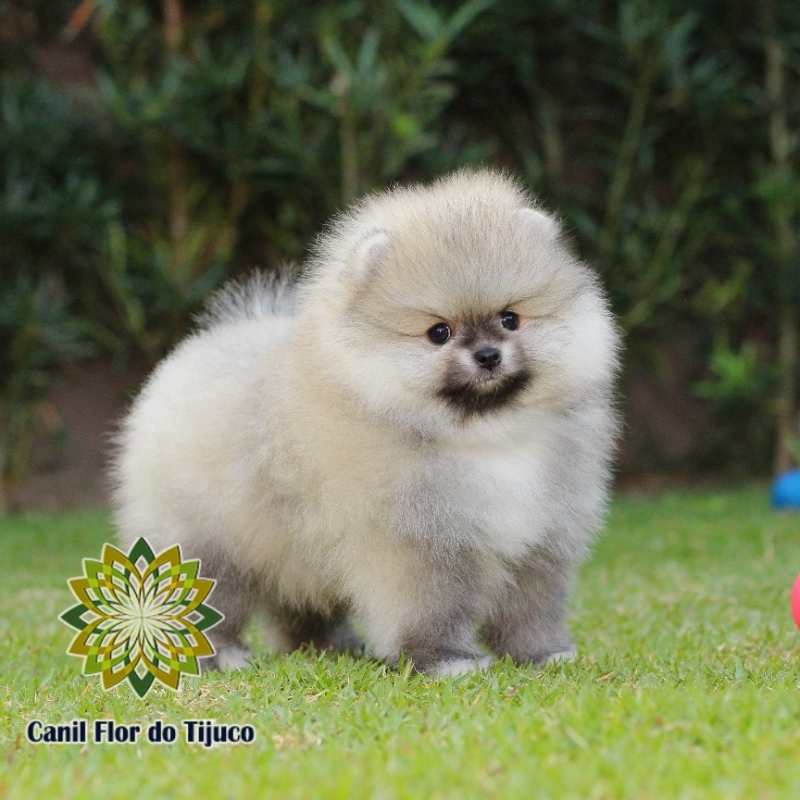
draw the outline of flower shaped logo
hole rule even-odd
[[[83,675],[101,674],[104,689],[110,689],[126,679],[140,697],[144,697],[156,679],[173,690],[178,688],[181,674],[199,675],[198,658],[214,654],[213,646],[202,632],[221,621],[222,615],[204,602],[214,586],[213,580],[198,577],[200,562],[196,560],[182,562],[178,544],[155,555],[145,539],[141,538],[135,542],[128,555],[109,544],[104,544],[101,561],[83,559],[84,576],[68,580],[70,589],[79,603],[62,614],[59,619],[78,631],[68,649],[69,654],[84,658]]]

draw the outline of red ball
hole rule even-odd
[[[791,598],[791,603],[793,615],[797,625],[800,629],[800,575],[798,575],[793,588]]]

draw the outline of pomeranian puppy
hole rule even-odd
[[[504,174],[462,171],[429,185],[398,188],[362,200],[327,228],[299,284],[263,276],[225,289],[212,300],[199,331],[188,338],[153,372],[124,423],[114,469],[116,522],[124,545],[143,535],[158,550],[179,542],[185,558],[201,558],[203,574],[218,581],[209,600],[225,619],[209,632],[216,651],[211,668],[241,667],[248,655],[239,637],[253,612],[265,614],[275,647],[289,650],[311,642],[316,648],[359,649],[359,629],[371,653],[395,666],[403,653],[417,672],[448,675],[478,669],[503,656],[536,665],[575,654],[564,622],[572,577],[604,515],[617,422],[611,398],[620,340],[596,275],[569,252],[556,222]]]

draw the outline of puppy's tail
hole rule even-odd
[[[295,290],[292,268],[287,266],[280,269],[276,272],[255,271],[244,278],[230,281],[210,297],[204,309],[196,318],[197,325],[204,329],[246,320],[254,320],[271,316],[285,316],[293,313],[295,301]]]

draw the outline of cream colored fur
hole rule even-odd
[[[429,186],[402,188],[367,198],[338,220],[321,239],[304,278],[294,291],[283,278],[237,287],[214,300],[202,330],[188,338],[153,372],[123,426],[114,470],[116,521],[123,544],[143,535],[158,550],[176,542],[233,578],[221,590],[238,615],[265,607],[281,644],[281,615],[286,609],[323,614],[341,606],[350,609],[376,656],[396,664],[402,650],[426,671],[443,675],[487,665],[478,641],[521,660],[540,662],[572,648],[563,627],[564,599],[574,564],[583,556],[603,514],[616,424],[610,398],[619,337],[594,274],[568,252],[555,219],[538,208],[507,177],[488,171],[456,174]],[[502,350],[501,371],[529,370],[530,382],[508,404],[471,414],[442,399],[439,392],[447,380],[489,387],[491,380],[473,363],[472,326]],[[443,320],[451,325],[454,337],[442,347],[431,343],[425,332]],[[520,315],[518,331],[502,330],[497,316],[508,309]],[[237,653],[238,640],[218,640],[218,648]]]

